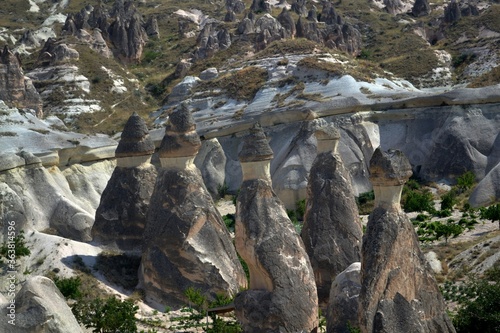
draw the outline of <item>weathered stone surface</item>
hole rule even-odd
[[[199,77],[201,80],[208,81],[214,79],[218,77],[218,71],[216,68],[212,67],[206,69],[200,73]]]
[[[182,104],[169,115],[169,120],[166,126],[165,136],[162,141],[158,152],[161,159],[162,158],[189,157],[194,157],[197,153],[201,145],[200,139],[195,129],[195,123],[187,106]]]
[[[87,242],[92,240],[91,231],[94,221],[94,217],[77,206],[66,198],[62,197],[55,207],[53,215],[50,218],[50,227],[55,229],[60,236],[79,241]]]
[[[330,298],[326,314],[327,328],[327,333],[348,333],[352,331],[348,327],[358,327],[359,295],[361,288],[361,262],[355,262],[348,267],[336,277],[332,284],[330,292]]]
[[[250,162],[266,160],[270,160],[273,156],[273,152],[268,143],[267,138],[260,125],[261,124],[256,123],[250,130],[249,136],[245,137],[245,143],[242,148],[238,156],[241,162]]]
[[[445,7],[444,12],[444,20],[446,23],[450,23],[459,21],[461,17],[461,12],[459,4],[456,0],[453,0]]]
[[[245,3],[241,0],[226,0],[225,3],[226,9],[235,13],[238,14],[242,13],[245,9]]]
[[[404,8],[405,7],[403,2],[400,0],[384,0],[383,2],[385,6],[385,10],[390,14],[394,14],[393,15],[400,13]]]
[[[149,163],[155,148],[154,144],[149,135],[145,122],[134,112],[125,125],[120,142],[116,150],[117,165],[101,197],[100,203],[96,211],[95,220],[92,230],[92,238],[99,242],[107,244],[113,243],[121,249],[126,250],[140,249],[150,200],[156,180],[157,173],[155,167]]]
[[[236,218],[236,246],[239,253],[248,265],[250,273],[250,289],[237,295],[234,302],[236,315],[246,332],[312,332],[317,326],[317,297],[313,271],[302,243],[286,213],[284,206],[274,193],[268,181],[260,179],[254,179],[245,181],[238,196]]]
[[[293,18],[288,10],[284,7],[282,11],[278,16],[277,19],[278,21],[286,31],[284,38],[294,38],[296,33],[296,26],[294,21]]]
[[[159,38],[160,36],[157,18],[154,16],[150,16],[148,20],[145,25],[145,29],[148,36],[148,37]]]
[[[147,213],[157,174],[155,167],[149,164],[131,168],[121,167],[116,167],[102,195],[99,206],[96,211],[95,220],[92,230],[92,237],[94,241],[105,244],[116,244],[120,249],[127,250],[140,249],[142,242]]]
[[[219,196],[218,191],[219,187],[225,184],[225,171],[226,157],[223,149],[218,140],[216,138],[203,141],[200,149],[194,161],[195,164],[201,172],[205,186],[214,199]]]
[[[45,43],[39,54],[38,61],[40,63],[43,65],[51,65],[51,66],[63,64],[73,61],[77,61],[79,58],[79,54],[76,50],[69,47],[63,43],[58,43],[56,39],[50,37]]]
[[[317,295],[313,272],[302,242],[286,213],[285,207],[273,191],[270,180],[264,172],[256,172],[249,168],[255,161],[247,161],[249,152],[255,151],[255,141],[260,141],[260,147],[266,151],[271,150],[261,128],[257,125],[245,139],[240,160],[242,165],[244,181],[237,199],[235,235],[235,242],[238,252],[248,265],[250,276],[250,289],[237,295],[234,302],[236,315],[245,332],[311,332],[317,329]],[[270,157],[268,153],[259,158],[260,169],[265,169],[264,164],[269,164]]]
[[[206,22],[203,28],[200,32],[197,38],[197,43],[198,47],[194,54],[195,59],[204,59],[212,57],[214,54],[220,50],[225,50],[231,46],[231,36],[229,30],[220,22],[216,20],[211,20],[208,22]]]
[[[398,332],[402,331],[421,332],[456,332],[447,314],[444,301],[430,268],[421,250],[411,221],[401,210],[398,202],[400,195],[385,196],[383,193],[389,188],[390,193],[400,192],[403,184],[409,178],[408,161],[400,152],[384,153],[377,149],[370,163],[371,179],[374,185],[379,184],[383,199],[379,198],[381,194],[375,190],[375,209],[370,215],[366,232],[363,238],[361,284],[359,318],[362,332]]]
[[[42,276],[36,276],[28,279],[16,296],[15,301],[15,325],[9,324],[7,320],[8,308],[8,304],[3,303],[1,307],[2,317],[5,319],[0,322],[0,331],[4,332],[17,333],[47,332],[54,333],[64,333],[71,332],[78,333],[83,332],[62,295],[59,290],[51,280]]]
[[[474,207],[488,206],[496,202],[500,199],[500,164],[497,164],[477,185],[474,189],[468,200],[469,203]]]
[[[291,10],[293,11],[300,16],[305,16],[309,13],[308,12],[306,4],[307,0],[295,0],[291,5]]]
[[[120,141],[116,149],[115,154],[116,158],[130,156],[151,155],[154,153],[155,147],[153,142],[149,136],[149,131],[143,120],[135,111],[129,118],[123,130]]]
[[[321,141],[330,142],[332,148],[318,151],[318,154],[311,167],[308,182],[308,191],[306,211],[304,217],[304,223],[301,235],[314,272],[318,292],[319,306],[325,309],[329,301],[330,289],[334,278],[351,264],[360,260],[360,255],[362,235],[362,230],[355,198],[348,171],[344,166],[340,155],[333,151],[340,134],[332,129],[328,128],[317,134],[319,147]],[[326,140],[325,136],[329,136],[332,135],[334,139]]]
[[[6,45],[1,52],[0,50],[0,100],[2,100],[11,107],[28,108],[35,110],[37,117],[42,117],[43,113],[42,106],[42,99],[29,78],[25,76],[21,64],[19,57],[11,52]]]
[[[227,230],[203,182],[200,172],[194,166],[190,169],[178,170],[160,169],[154,191],[151,198],[146,227],[144,233],[144,246],[140,276],[140,282],[146,293],[146,298],[168,306],[179,307],[189,302],[183,292],[189,287],[198,288],[212,300],[216,293],[235,295],[241,287],[246,286],[246,279]]]

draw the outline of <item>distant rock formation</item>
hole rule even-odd
[[[219,199],[219,188],[225,185],[225,173],[226,157],[223,149],[219,142],[216,138],[203,141],[200,150],[196,156],[194,162],[202,174],[203,180],[206,187],[214,199]]]
[[[104,40],[106,40],[114,47],[113,51],[117,57],[126,63],[136,63],[140,61],[144,47],[148,39],[148,35],[153,36],[158,36],[158,28],[157,23],[153,17],[144,23],[141,15],[136,8],[132,1],[115,0],[112,9],[108,12],[101,3],[95,7],[83,8],[79,13],[73,14],[69,14],[62,30],[65,33],[73,35],[85,41],[85,39],[79,37],[89,35],[89,32],[82,32],[82,30],[93,30],[98,29]],[[95,36],[95,40],[89,42],[90,45],[101,42],[99,37]]]
[[[383,0],[383,2],[385,6],[385,10],[390,14],[395,15],[400,13],[404,10],[405,6],[403,2],[400,0]]]
[[[122,250],[141,250],[143,235],[146,222],[146,218],[149,207],[149,203],[155,183],[157,174],[155,167],[150,163],[151,157],[155,149],[154,143],[149,136],[149,132],[143,120],[134,112],[125,125],[120,141],[115,153],[117,164],[105,189],[102,194],[99,206],[96,211],[95,220],[92,230],[92,236],[95,241],[106,244],[114,244]]]
[[[58,43],[56,39],[52,38],[48,38],[43,47],[39,53],[38,62],[46,66],[52,66],[64,64],[73,61],[77,61],[79,58],[79,54],[76,50],[69,47],[63,43]]]
[[[416,0],[412,8],[411,12],[413,16],[418,17],[426,16],[430,14],[431,10],[428,0]]]
[[[194,54],[194,59],[203,59],[212,57],[217,51],[229,48],[231,45],[231,37],[228,29],[220,22],[216,20],[211,20],[205,24],[203,28],[200,32],[197,38],[197,43],[198,47]]]
[[[37,117],[41,118],[43,115],[43,103],[39,94],[36,90],[30,78],[24,75],[20,60],[17,55],[12,53],[6,45],[0,52],[0,100],[2,100],[11,107],[24,108],[28,108],[34,110]]]
[[[445,7],[444,12],[444,22],[449,23],[456,22],[460,20],[461,16],[461,12],[459,4],[456,0],[451,0],[451,2]]]
[[[285,208],[272,189],[269,171],[269,160],[274,156],[260,125],[251,129],[250,134],[245,140],[239,156],[243,173],[243,183],[237,200],[236,217],[236,237],[235,242],[239,253],[248,265],[250,273],[250,289],[237,295],[234,302],[236,315],[245,332],[314,332],[318,326],[317,296],[313,272],[302,242],[286,213]]]
[[[353,189],[350,180],[349,172],[345,167],[337,150],[338,141],[340,137],[340,131],[332,124],[320,127],[316,130],[317,146],[317,156],[311,168],[308,183],[308,193],[306,211],[304,217],[304,223],[301,235],[314,272],[318,292],[319,306],[326,309],[330,296],[330,290],[332,283],[336,276],[354,262],[360,262],[361,241],[363,235]]]
[[[253,0],[251,7],[250,5],[250,10],[255,13],[261,13],[265,12],[266,13],[270,13],[271,11],[271,7],[269,2],[265,0]]]
[[[293,11],[300,16],[307,16],[308,14],[308,12],[306,4],[307,0],[295,0],[291,5],[291,10]]]
[[[349,325],[352,327],[358,327],[359,295],[361,288],[361,262],[356,262],[347,267],[346,269],[336,276],[331,286],[328,308],[325,316],[327,324],[327,333],[350,333]]]
[[[281,13],[278,15],[277,19],[278,21],[285,30],[287,33],[285,37],[288,38],[294,38],[296,33],[296,25],[289,11],[284,7]]]
[[[151,200],[144,236],[144,243],[140,273],[140,283],[145,291],[147,299],[165,305],[179,307],[189,302],[183,292],[190,286],[199,289],[213,299],[217,293],[235,295],[241,287],[246,287],[246,277],[237,256],[228,231],[212,199],[203,182],[201,174],[193,162],[201,144],[192,116],[186,106],[183,105],[169,115],[166,131],[159,150],[159,154],[161,166]]]
[[[69,332],[80,333],[83,331],[73,314],[64,297],[56,286],[53,281],[48,278],[41,276],[35,276],[28,279],[24,284],[14,299],[2,302],[0,298],[1,312],[3,320],[0,323],[0,331],[4,332],[15,333],[47,332],[56,333],[65,333]],[[14,305],[13,317],[8,315],[11,314],[9,306]],[[8,320],[12,320],[15,325],[9,324]]]
[[[226,10],[238,14],[242,13],[245,9],[245,3],[241,0],[226,0],[225,2]]]
[[[418,240],[411,222],[401,209],[400,202],[402,187],[412,174],[409,160],[399,151],[382,152],[379,147],[374,153],[370,162],[370,176],[375,194],[375,209],[370,215],[362,246],[361,291],[359,297],[359,325],[363,333],[380,332],[456,332],[447,314],[444,301],[430,268],[419,246]]]

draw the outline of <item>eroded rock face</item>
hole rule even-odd
[[[28,279],[16,296],[15,301],[15,325],[12,325],[7,322],[8,304],[2,304],[2,317],[5,319],[0,322],[0,328],[1,332],[22,333],[41,332],[62,333],[73,332],[78,333],[83,332],[67,304],[65,299],[59,290],[51,280],[45,277],[40,276],[36,276]]]
[[[427,0],[416,0],[413,7],[412,8],[412,15],[416,17],[426,16],[429,15],[429,14],[431,10],[430,6]]]
[[[327,328],[327,333],[350,333],[349,326],[354,327],[358,327],[359,294],[361,287],[361,262],[355,262],[348,267],[338,275],[335,278],[332,284],[330,292],[330,298],[326,314]]]
[[[331,285],[336,276],[351,264],[360,260],[360,255],[362,235],[362,230],[349,173],[335,149],[341,133],[331,124],[317,130],[316,135],[318,142],[318,154],[311,168],[308,183],[308,193],[306,211],[304,217],[304,223],[301,235],[314,272],[318,292],[319,306],[325,309],[329,301]]]
[[[183,292],[189,287],[198,288],[212,300],[217,293],[235,295],[241,287],[246,287],[246,278],[231,241],[229,233],[216,208],[210,194],[205,187],[201,174],[193,162],[201,144],[191,115],[185,106],[170,114],[165,135],[159,150],[161,166],[150,203],[150,208],[144,233],[144,243],[140,273],[140,283],[145,290],[147,299],[169,306],[179,307],[189,302]]]
[[[11,107],[28,108],[35,110],[37,117],[42,117],[43,113],[42,106],[43,104],[40,96],[33,85],[31,80],[27,77],[24,74],[19,57],[14,54],[5,46],[1,52],[0,50],[0,100],[2,100]]]
[[[375,208],[369,218],[366,232],[363,238],[361,284],[359,315],[360,325],[362,332],[456,332],[446,313],[445,304],[433,275],[420,248],[412,223],[399,207],[400,194],[402,186],[411,175],[409,161],[399,151],[382,152],[379,147],[375,152],[370,163],[371,180],[374,186],[376,199]]]
[[[197,40],[198,49],[196,50],[194,55],[196,59],[203,59],[212,57],[217,51],[229,48],[231,44],[231,38],[229,30],[222,25],[220,21],[212,20],[211,22],[207,22],[203,28],[198,35]]]
[[[271,157],[266,153],[257,155],[253,160],[249,157],[256,146],[267,146],[266,152],[270,150],[260,128],[255,127],[245,142],[240,158],[245,179],[238,196],[236,215],[236,246],[239,253],[248,265],[250,273],[250,289],[237,295],[234,302],[236,315],[245,332],[313,332],[317,327],[317,296],[313,272],[302,242],[286,213],[285,207],[273,191],[269,178],[265,171],[265,165]],[[263,172],[248,173],[251,164],[256,167]]]
[[[69,47],[63,43],[58,43],[54,38],[49,38],[44,45],[41,51],[40,50],[38,61],[43,64],[52,66],[67,63],[73,61],[77,61],[79,58],[79,54],[76,50]]]
[[[149,162],[155,149],[154,142],[150,139],[148,130],[143,120],[134,112],[127,122],[123,131],[120,142],[116,150],[117,165],[101,197],[100,204],[96,211],[95,222],[92,228],[92,236],[94,240],[106,244],[114,244],[123,250],[140,250],[142,243],[142,238],[149,206],[149,201],[152,194],[157,175],[156,168]]]

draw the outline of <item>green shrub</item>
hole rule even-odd
[[[23,230],[22,230],[14,237],[13,242],[10,243],[13,244],[14,254],[14,255],[16,259],[23,256],[27,256],[31,254],[30,250],[26,247],[25,239]],[[0,249],[0,255],[7,258],[9,255],[9,259],[11,259],[9,254],[9,247],[9,243],[8,243],[4,243]],[[10,249],[12,249],[12,245],[10,245]]]
[[[92,328],[94,333],[136,333],[137,329],[135,315],[138,308],[131,300],[122,301],[113,296],[104,300],[99,298],[88,301],[79,301],[73,306],[72,311],[78,321],[87,328]]]
[[[472,171],[468,171],[463,174],[457,178],[457,187],[462,191],[464,191],[472,187],[475,183],[475,175]]]
[[[235,218],[234,214],[227,214],[223,216],[222,217],[222,218],[226,226],[229,231],[234,232],[235,228]]]
[[[441,218],[448,217],[452,215],[451,211],[448,209],[443,209],[439,211],[436,211],[435,214],[436,216]]]
[[[436,236],[436,239],[440,239],[442,236],[445,240],[445,243],[447,243],[449,238],[452,237],[456,237],[461,234],[464,230],[463,227],[458,224],[454,224],[453,220],[449,220],[445,223],[438,222],[434,231]]]
[[[492,221],[493,222],[498,221],[499,223],[499,229],[500,227],[500,204],[495,204],[497,205],[492,205],[486,208],[482,208],[480,211],[480,217],[483,219],[487,219]]]
[[[81,298],[82,294],[80,290],[81,282],[80,277],[76,277],[66,278],[61,279],[55,276],[54,282],[65,298],[77,300]]]
[[[217,187],[217,191],[218,195],[220,198],[224,198],[228,193],[229,190],[228,185],[224,182],[223,184],[219,184]]]
[[[454,191],[453,190],[448,192],[441,197],[442,201],[441,202],[441,210],[453,210],[453,207],[456,203],[456,195]]]
[[[405,212],[421,212],[426,211],[432,214],[435,210],[433,206],[433,197],[431,192],[427,190],[422,191],[408,190],[404,198],[403,204]]]

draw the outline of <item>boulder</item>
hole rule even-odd
[[[53,66],[68,63],[72,61],[78,61],[79,57],[79,54],[76,50],[69,47],[63,43],[59,43],[53,38],[49,38],[45,43],[39,54],[38,61],[40,63],[43,65],[48,66],[48,65]]]
[[[240,14],[241,13],[245,10],[245,3],[241,0],[225,0],[225,6],[227,11],[230,11],[236,14]]]
[[[366,232],[363,238],[362,255],[361,284],[359,314],[359,324],[362,332],[456,332],[446,312],[445,304],[433,274],[421,250],[413,225],[401,208],[399,202],[403,185],[411,176],[411,166],[405,156],[399,151],[382,152],[378,147],[370,161],[370,179],[373,184],[375,195],[375,208],[370,215]]]
[[[472,207],[488,206],[500,200],[500,162],[480,181],[474,189],[468,200]]]
[[[199,78],[204,81],[208,81],[214,79],[218,77],[218,71],[215,67],[211,67],[206,69],[200,73]]]
[[[318,327],[317,296],[313,272],[302,242],[288,217],[284,206],[272,189],[269,172],[269,161],[272,156],[272,152],[260,127],[256,126],[252,129],[242,148],[240,155],[244,180],[237,200],[236,215],[236,236],[235,243],[239,253],[248,265],[250,276],[250,289],[237,294],[234,302],[236,315],[245,332],[314,332]]]
[[[50,218],[50,227],[56,230],[58,235],[71,239],[79,241],[87,242],[92,240],[91,231],[94,221],[94,217],[67,199],[68,198],[61,197],[54,210],[53,214]]]
[[[123,250],[140,250],[142,243],[142,238],[149,206],[149,201],[155,184],[157,172],[155,167],[150,163],[151,157],[155,149],[154,143],[149,136],[149,132],[144,121],[134,112],[125,125],[119,144],[115,152],[117,160],[117,165],[102,194],[99,206],[96,211],[95,220],[92,230],[92,238],[96,241],[106,244],[114,244]]]
[[[229,296],[235,295],[241,287],[246,287],[246,278],[227,229],[215,206],[211,196],[205,186],[200,172],[193,162],[201,144],[195,129],[194,121],[187,107],[182,106],[169,115],[165,135],[159,149],[159,154],[161,166],[151,199],[144,235],[144,242],[141,267],[139,274],[140,283],[146,294],[146,299],[164,305],[179,307],[189,303],[184,293],[188,287],[197,288],[211,300],[218,294],[222,293]]]
[[[36,116],[40,118],[43,117],[42,100],[39,94],[36,90],[30,78],[25,76],[18,55],[11,52],[6,45],[1,52],[0,50],[0,100],[2,100],[11,107],[26,108],[35,110]]]
[[[353,263],[342,272],[336,276],[331,286],[328,308],[326,313],[327,329],[327,333],[350,333],[351,331],[349,327],[358,327],[359,295],[361,288],[361,263],[358,262]]]
[[[334,278],[351,264],[360,260],[361,241],[363,236],[361,224],[349,173],[345,167],[340,156],[337,152],[337,147],[341,132],[331,124],[320,128],[315,133],[318,143],[318,150],[317,155],[310,170],[307,189],[308,195],[303,227],[301,235],[314,272],[318,292],[319,306],[326,309],[330,296],[330,289]]]
[[[308,12],[306,4],[307,0],[295,0],[291,5],[291,10],[293,11],[300,16],[305,16],[309,13]]]
[[[17,333],[46,332],[55,333],[65,333],[70,332],[79,333],[83,332],[66,301],[64,297],[59,290],[51,280],[42,276],[35,276],[28,279],[17,294],[15,298],[15,303],[2,304],[1,308],[3,320],[0,323],[0,331],[4,332]],[[9,305],[15,304],[15,316],[14,325],[8,322]]]
[[[296,26],[294,21],[293,18],[288,10],[284,7],[282,11],[278,16],[277,19],[278,21],[285,30],[285,34],[284,38],[294,38],[296,33]]]
[[[149,37],[155,38],[159,38],[160,35],[159,30],[157,18],[154,16],[150,16],[148,20],[145,25],[145,29],[148,36]]]
[[[271,11],[271,7],[269,2],[265,0],[253,0],[251,6],[250,5],[250,10],[255,13],[263,13],[261,12],[270,13]]]
[[[452,0],[444,9],[444,22],[449,23],[451,23],[459,21],[461,17],[461,12],[459,4],[456,0]]]

